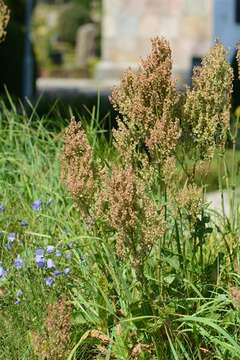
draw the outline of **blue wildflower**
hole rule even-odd
[[[54,252],[55,248],[53,245],[48,245],[47,248],[47,253],[49,254]]]
[[[42,204],[42,200],[40,199],[35,200],[32,204],[33,205],[31,205],[33,210],[39,210],[40,209]]]
[[[70,269],[71,268],[67,267],[66,268],[65,267],[63,271],[65,275],[68,275],[70,271]]]
[[[0,267],[0,278],[2,278],[6,275],[7,271],[1,266]]]
[[[55,270],[55,272],[54,270],[52,274],[55,276],[57,276],[61,275],[62,272],[59,270]]]
[[[13,242],[16,238],[16,233],[12,232],[13,233],[9,233],[7,236],[7,240],[10,242]]]
[[[43,256],[36,255],[35,260],[36,264],[38,268],[43,268],[45,265],[45,260]]]
[[[52,259],[48,259],[47,262],[47,268],[49,268],[50,269],[55,267],[54,261]]]
[[[3,204],[0,203],[0,213],[3,212],[4,212],[5,208]]]
[[[35,255],[38,256],[43,257],[44,255],[44,249],[40,248],[39,248],[35,250]]]
[[[14,266],[18,269],[22,268],[23,264],[24,264],[23,260],[20,256],[19,254],[14,261]]]
[[[24,227],[28,226],[28,221],[24,219],[23,219],[21,220],[20,221],[20,226]]]
[[[47,276],[49,277],[44,278],[45,283],[47,286],[51,286],[53,284],[54,280],[51,276]]]
[[[5,246],[7,250],[11,250],[12,246],[12,244],[16,238],[16,233],[12,232],[13,233],[9,233],[7,236],[7,239],[8,241],[6,245]]]

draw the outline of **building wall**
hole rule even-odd
[[[235,3],[236,0],[214,0],[214,13],[213,40],[218,38],[224,45],[229,51],[229,59],[231,59],[235,50],[236,45],[240,40],[240,24],[236,23],[235,16],[235,12],[236,8]]]
[[[189,76],[189,72],[193,55],[200,57],[207,52],[211,42],[212,22],[212,0],[107,0],[103,0],[103,45],[102,43],[103,55],[102,62],[99,69],[99,75],[105,77],[119,76],[119,73],[129,65],[137,63],[140,57],[144,56],[149,52],[150,46],[150,38],[157,36],[163,36],[169,40],[173,51],[174,71],[185,80]]]

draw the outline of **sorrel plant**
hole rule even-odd
[[[87,276],[88,289],[85,293],[75,291],[74,299],[82,323],[88,323],[88,331],[99,330],[109,338],[106,342],[98,340],[95,350],[100,358],[133,359],[197,359],[234,358],[240,356],[240,347],[235,323],[232,319],[224,323],[221,319],[226,316],[231,299],[227,288],[235,284],[234,273],[238,259],[238,245],[234,230],[225,215],[225,221],[222,225],[208,208],[205,196],[206,186],[203,181],[199,186],[199,174],[206,174],[215,153],[219,154],[220,158],[224,157],[226,138],[230,128],[230,110],[233,74],[226,58],[227,54],[223,46],[217,42],[203,60],[202,65],[194,70],[192,87],[179,93],[172,77],[171,51],[167,40],[156,38],[152,40],[152,51],[136,71],[129,69],[122,78],[120,85],[113,90],[111,100],[119,115],[117,128],[113,130],[112,143],[112,156],[99,156],[95,139],[73,118],[66,132],[65,143],[61,159],[62,167],[62,179],[67,186],[80,213],[81,221],[91,239],[92,268],[94,272],[94,278]],[[73,358],[91,336],[88,332],[78,341],[69,358]],[[235,328],[232,338],[227,332]],[[211,318],[212,311],[217,318]]]

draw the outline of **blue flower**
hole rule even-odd
[[[0,278],[2,278],[6,275],[7,271],[1,266],[0,267]]]
[[[54,280],[51,276],[47,276],[49,277],[44,278],[45,283],[47,286],[51,286],[53,284]]]
[[[5,208],[3,204],[0,203],[0,213],[3,212],[4,212]]]
[[[42,204],[42,200],[40,199],[35,200],[32,204],[33,205],[31,205],[33,210],[39,210],[40,209]]]
[[[47,268],[49,268],[50,269],[55,267],[54,261],[52,259],[48,259],[47,262]]]
[[[28,226],[28,221],[24,219],[20,220],[20,224],[23,228],[24,227]]]
[[[44,249],[40,248],[39,248],[35,250],[35,255],[38,256],[43,257],[44,255]]]
[[[13,242],[16,238],[16,233],[12,232],[13,233],[9,233],[7,236],[7,240],[10,242]]]
[[[55,276],[57,276],[61,275],[62,272],[59,270],[55,270],[55,272],[54,270],[52,274]]]
[[[63,271],[65,275],[68,275],[70,271],[71,271],[69,267],[66,268],[65,267]]]
[[[45,260],[43,256],[36,255],[35,260],[36,264],[38,268],[43,268],[45,265]]]
[[[7,250],[11,250],[12,246],[12,244],[16,238],[16,233],[12,232],[13,233],[9,233],[7,236],[7,239],[8,241],[6,245],[5,246]]]
[[[23,264],[24,264],[23,260],[20,256],[19,254],[14,261],[14,266],[18,269],[22,268]]]
[[[55,248],[53,245],[48,245],[47,248],[47,253],[49,254],[54,252]]]

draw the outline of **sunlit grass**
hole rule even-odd
[[[184,274],[178,259],[174,235],[166,239],[168,246],[162,252],[161,273],[157,271],[159,258],[154,253],[146,268],[146,276],[150,290],[148,294],[138,281],[129,261],[120,262],[114,251],[114,239],[104,239],[87,232],[69,195],[61,184],[59,158],[62,146],[63,132],[51,132],[46,129],[40,119],[30,119],[26,116],[21,116],[13,109],[9,110],[1,103],[0,128],[0,202],[6,209],[0,213],[0,265],[8,271],[6,276],[0,279],[0,359],[7,360],[19,359],[24,360],[37,359],[33,349],[32,337],[34,332],[42,333],[48,305],[65,296],[72,305],[72,318],[71,341],[66,352],[65,359],[111,359],[111,355],[120,360],[131,359],[131,354],[138,349],[136,344],[143,344],[137,359],[190,359],[238,359],[240,355],[239,334],[239,300],[234,300],[228,288],[232,286],[237,289],[240,283],[238,272],[231,267],[231,259],[225,254],[221,257],[217,256],[218,252],[214,246],[204,247],[205,270],[191,267],[191,254],[188,252],[183,265],[188,269]],[[45,282],[46,275],[51,275],[51,270],[37,268],[35,260],[35,252],[37,248],[45,248],[50,244],[63,253],[71,252],[71,259],[50,254],[45,258],[54,258],[55,262],[62,270],[68,266],[71,270],[68,275],[55,276],[53,286],[47,286]],[[88,127],[88,134],[90,142],[94,143],[99,156],[110,159],[115,156],[110,146],[97,134],[92,122]],[[24,260],[24,266],[17,270],[12,263],[19,253]],[[12,232],[17,235],[11,250],[6,249],[7,237]],[[40,209],[34,210],[31,203],[40,198],[42,202]],[[215,227],[210,242],[214,243],[220,236]],[[229,244],[235,235],[230,232],[226,235],[226,240]],[[19,303],[15,303],[17,290],[22,290]],[[235,267],[239,265],[239,255],[235,254]],[[210,169],[217,169],[217,160],[216,159]],[[20,221],[27,220],[28,226],[21,226]],[[231,152],[227,150],[226,158],[231,158]],[[224,244],[220,242],[219,245],[224,252]],[[102,355],[97,345],[102,345]],[[147,346],[150,338],[152,344]]]

